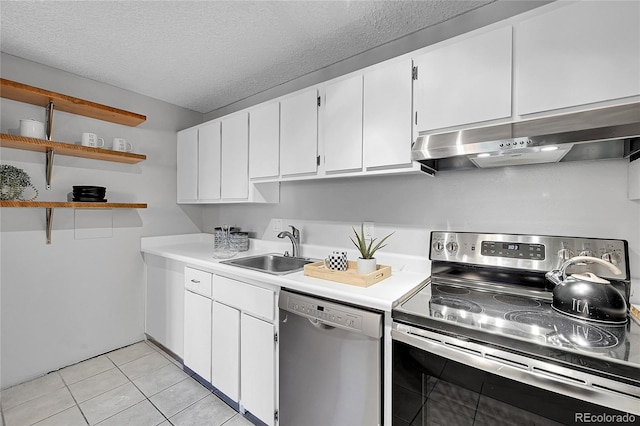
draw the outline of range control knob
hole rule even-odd
[[[456,242],[451,241],[446,244],[446,248],[448,252],[452,253],[457,251],[459,246],[458,245]]]
[[[443,251],[444,247],[444,245],[442,241],[435,241],[432,245],[433,248],[435,252],[439,253]]]
[[[619,254],[615,252],[607,252],[601,256],[602,259],[614,265],[618,265],[621,261],[621,258]]]
[[[564,261],[571,259],[573,256],[574,258],[574,252],[569,249],[565,248],[558,251],[558,258]]]
[[[583,249],[579,254],[579,256],[582,256],[595,257],[595,253],[592,251],[588,249]]]

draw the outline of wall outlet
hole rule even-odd
[[[273,231],[276,232],[281,232],[283,229],[283,223],[282,219],[273,219]]]
[[[372,222],[363,222],[364,234],[365,240],[370,240],[374,238],[374,223]]]

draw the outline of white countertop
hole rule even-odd
[[[430,261],[426,258],[411,256],[378,253],[379,264],[392,266],[392,276],[367,288],[305,276],[303,271],[282,275],[274,275],[224,264],[213,258],[213,234],[187,234],[174,236],[146,237],[141,239],[141,252],[172,259],[219,274],[263,283],[370,308],[390,312],[396,301],[409,292],[421,286],[430,275]],[[251,239],[249,251],[238,253],[234,258],[251,256],[268,253],[282,253],[290,248],[289,242],[277,242]],[[307,245],[302,245],[301,249],[302,257],[323,258],[335,248]],[[349,259],[356,259],[355,250],[346,249]]]

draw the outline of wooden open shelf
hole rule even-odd
[[[118,208],[123,209],[125,208],[130,209],[147,208],[147,203],[124,203],[102,202],[61,202],[39,201],[2,200],[0,203],[0,207],[23,208],[63,208],[86,209],[111,209]]]
[[[134,127],[146,121],[146,116],[85,100],[50,91],[5,79],[0,79],[0,96],[6,98],[39,106],[46,107],[53,102],[57,110],[110,122]]]
[[[84,158],[130,164],[134,164],[146,160],[146,155],[122,152],[99,148],[88,147],[69,143],[57,142],[14,135],[0,133],[0,147],[19,149],[45,153],[50,150],[54,150],[56,154]]]
[[[146,160],[146,156],[141,154],[129,153],[110,150],[99,148],[88,147],[67,143],[57,142],[39,139],[0,133],[0,147],[19,149],[45,153],[46,155],[46,188],[50,190],[52,174],[54,154],[59,154],[69,156],[130,164],[134,164]]]
[[[114,162],[133,164],[146,160],[145,155],[115,151],[101,148],[88,147],[67,143],[51,141],[54,108],[58,110],[114,123],[130,126],[136,126],[145,121],[146,116],[57,93],[5,79],[0,78],[0,97],[6,98],[47,108],[47,136],[46,140],[0,133],[0,147],[42,152],[46,154],[46,188],[50,190],[53,166],[54,154]],[[70,202],[30,201],[9,200],[11,201],[0,201],[0,207],[15,208],[46,208],[46,234],[47,244],[51,244],[51,237],[54,208],[93,209],[129,209],[148,208],[146,203]]]
[[[46,243],[51,245],[51,238],[53,219],[53,208],[59,208],[90,209],[132,209],[147,208],[147,203],[126,203],[92,202],[61,202],[39,201],[2,200],[0,200],[0,207],[15,208],[46,208],[46,214],[45,218],[46,222]]]

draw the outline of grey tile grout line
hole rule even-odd
[[[168,356],[165,352],[151,344],[146,339],[139,342],[136,342],[121,348],[84,360],[72,365],[76,365],[104,355],[114,366],[144,397],[162,416],[164,419],[161,423],[166,421],[173,425],[173,423],[150,399],[133,381],[108,355],[108,354],[134,345],[139,343],[143,343],[150,347],[155,352],[159,353],[169,361],[173,365],[179,368],[180,366],[173,362],[173,359]],[[91,425],[82,409],[78,401],[71,391],[70,386],[60,372],[60,370],[71,366],[67,366],[49,373],[50,374],[55,372],[59,374],[63,384],[69,393],[75,405],[80,412],[87,425]],[[203,387],[208,391],[207,395],[191,404],[174,414],[174,416],[182,412],[211,395],[217,398],[211,389],[209,389],[193,378],[193,375],[189,374],[182,369],[181,370],[186,374],[186,378],[170,386],[171,387],[188,379],[192,379],[199,385]],[[91,375],[71,384],[71,385],[91,378],[110,370],[110,369]],[[142,402],[141,401],[116,413],[100,421],[102,422]],[[70,407],[44,418],[37,421],[40,422],[59,414],[73,407]],[[4,409],[0,409],[0,414],[4,426],[8,426],[4,414]],[[234,415],[221,424],[221,426],[231,420],[237,415],[242,413],[236,411]],[[112,390],[111,389],[94,396],[86,401],[88,401],[104,394]],[[122,364],[125,365],[148,355],[143,355],[139,357]],[[156,372],[165,366],[163,366],[152,371]],[[151,396],[155,395],[167,389],[164,389]],[[226,404],[224,400],[221,401]],[[28,400],[23,403],[29,402]]]
[[[210,394],[202,398],[174,414],[174,416],[184,411],[206,398],[212,395],[226,405],[229,406],[225,401],[221,399],[210,389],[209,389],[197,380],[195,380],[193,376],[197,373],[194,372],[193,374],[189,374],[185,372],[189,378],[193,379],[195,382],[209,391]],[[174,363],[175,359],[169,357],[171,356],[158,347],[156,347],[151,343],[147,343],[147,344],[152,346],[152,348],[161,353],[161,355],[165,356],[171,363],[177,367],[180,367]],[[230,421],[235,417],[239,415],[246,419],[243,414],[239,412],[234,409],[235,413],[234,415],[233,415],[228,419],[219,425],[222,426]],[[173,424],[170,419],[165,416],[166,419],[172,426]],[[155,406],[150,400],[149,402],[155,407]],[[150,342],[147,340],[145,340],[145,342]],[[184,373],[184,369],[180,369],[183,371]],[[162,412],[160,413],[164,416]],[[185,377],[185,379],[183,381],[187,379]],[[233,410],[233,407],[229,407],[232,408]],[[160,411],[159,408],[158,411]]]
[[[69,387],[69,385],[62,375],[60,373],[60,377],[63,382],[65,386],[65,387],[71,396],[75,404],[75,405],[80,412],[85,421],[88,426],[89,422],[81,408],[76,398]],[[39,421],[39,422],[47,419],[53,416],[53,415],[44,419],[40,420]],[[54,415],[61,414],[59,413],[63,412],[67,410],[64,410],[60,412],[55,414]],[[92,377],[94,376],[89,376]]]
[[[134,383],[132,378],[127,375],[120,368],[117,364],[116,367],[127,379],[144,397],[161,415],[165,419],[157,424],[159,425],[164,422],[164,420],[168,421],[172,426],[173,424],[165,414],[151,401],[149,396],[148,396]],[[138,404],[143,401],[141,401],[116,413],[102,420],[101,422],[97,423],[97,425],[109,419]],[[153,371],[154,373],[164,367],[161,367]],[[129,362],[136,361],[133,360]],[[141,357],[135,360],[142,358]],[[124,365],[129,363],[125,363]],[[157,392],[159,393],[163,391]],[[145,376],[140,376],[143,377]]]
[[[171,426],[174,423],[151,401],[150,397],[159,394],[167,389],[164,389],[160,391],[153,395],[147,396],[133,381],[129,376],[120,369],[120,366],[116,365],[114,361],[114,365],[145,398],[164,418]],[[202,398],[196,401],[174,414],[174,416],[184,411],[209,396],[208,394]],[[166,357],[163,352],[147,343],[147,340],[141,341],[151,347],[155,352],[160,352],[160,356],[161,355],[171,361],[171,360]],[[140,403],[140,401],[132,406],[118,412],[101,421],[102,422],[106,421],[106,420],[115,416],[123,411],[136,405]],[[170,387],[182,382],[188,379],[194,379],[191,375],[187,374],[187,377],[180,381],[170,386]],[[166,366],[162,366],[153,371],[156,372]],[[196,381],[201,387],[203,385]],[[142,358],[143,357],[137,358],[136,360]],[[210,394],[214,394],[211,391]],[[176,365],[172,363],[171,365]],[[131,362],[136,361],[132,360]],[[129,363],[125,363],[124,365]],[[157,423],[159,424],[163,422]]]

